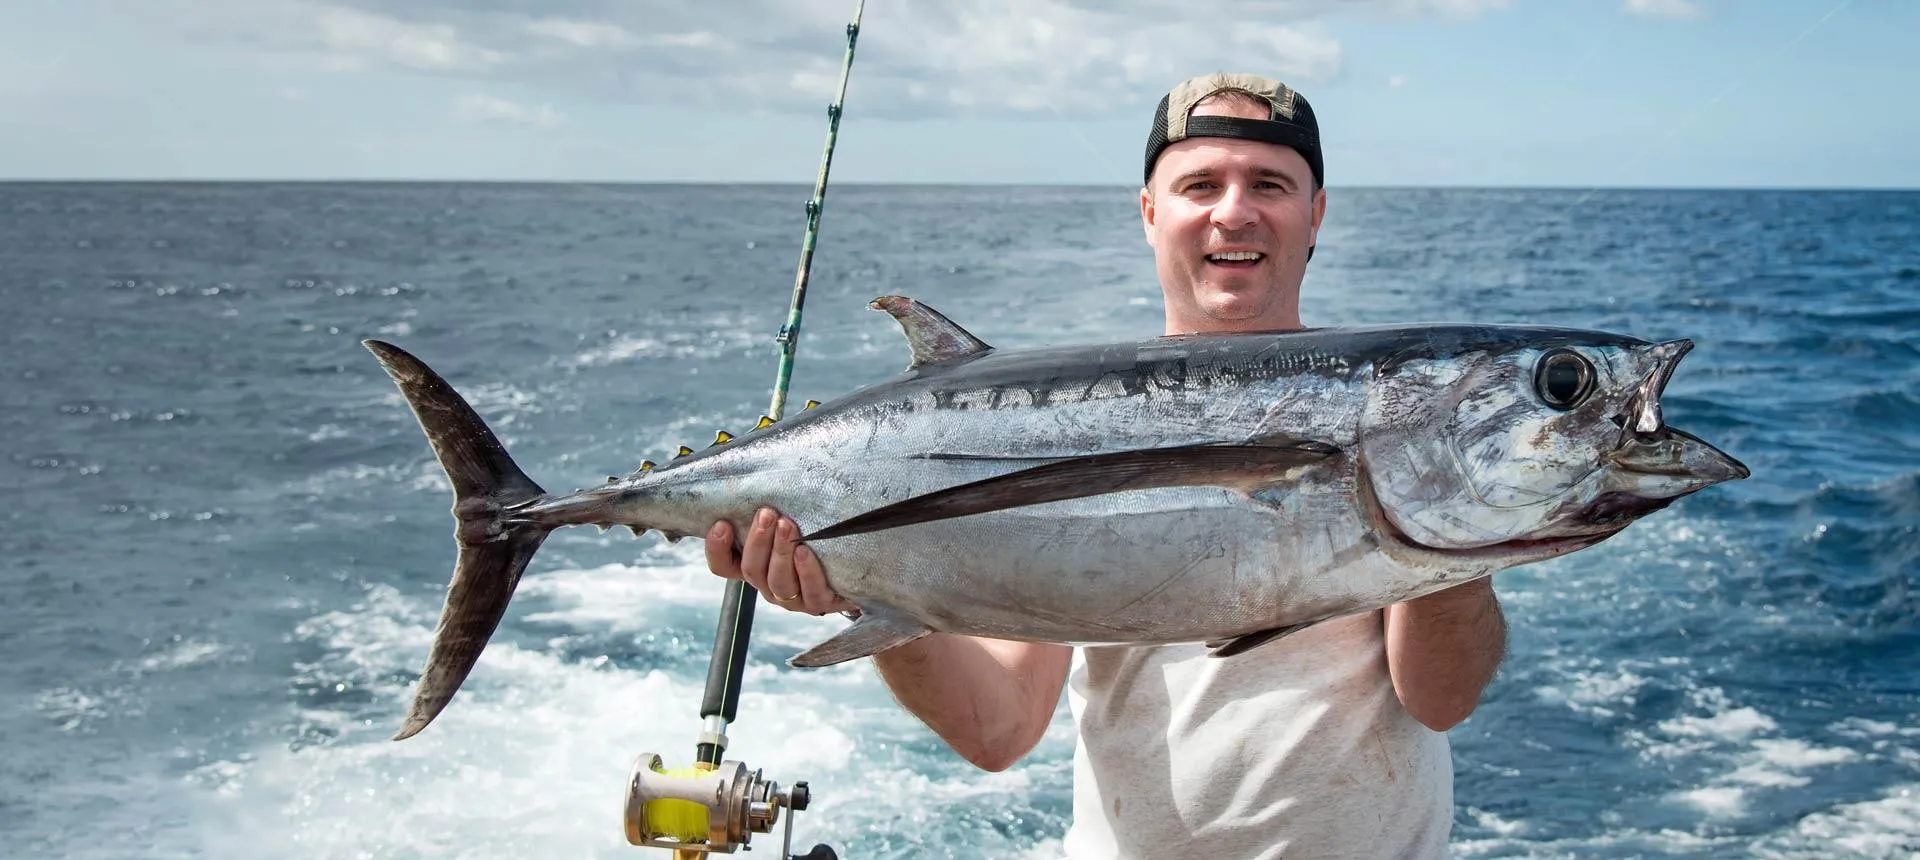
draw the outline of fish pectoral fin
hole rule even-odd
[[[931,307],[902,296],[884,296],[869,303],[871,307],[887,312],[894,317],[908,339],[912,354],[912,368],[983,354],[992,350],[990,346]]]
[[[1270,484],[1291,469],[1316,463],[1339,452],[1337,447],[1316,440],[1279,439],[1250,444],[1208,444],[1096,454],[1042,465],[910,498],[853,517],[802,537],[808,542],[987,512],[1131,490],[1181,486],[1219,486],[1249,490]]]
[[[1209,640],[1206,644],[1211,650],[1208,656],[1221,658],[1235,656],[1267,643],[1277,640],[1315,625],[1323,618],[1308,622],[1265,630],[1230,639]]]
[[[791,666],[802,668],[818,668],[853,660],[908,643],[931,633],[932,629],[917,620],[893,610],[883,608],[874,610],[863,609],[861,617],[843,631],[786,661]]]

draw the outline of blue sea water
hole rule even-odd
[[[808,192],[801,187],[361,184],[0,184],[0,295],[12,316],[0,355],[0,479],[9,490],[0,568],[0,853],[39,857],[629,857],[618,823],[625,774],[640,751],[688,762],[721,584],[704,572],[698,544],[575,529],[549,540],[476,673],[452,708],[418,738],[390,743],[444,594],[452,547],[445,487],[412,418],[359,339],[378,335],[418,352],[466,393],[532,476],[554,489],[583,485],[750,425],[766,406]],[[1334,190],[1303,303],[1309,325],[1463,319],[1598,327],[1699,343],[1668,390],[1668,420],[1732,451],[1755,476],[1693,496],[1591,551],[1498,575],[1512,630],[1511,654],[1475,716],[1452,732],[1457,767],[1455,852],[1462,857],[1914,857],[1920,850],[1920,192]],[[902,369],[908,353],[891,320],[863,306],[882,293],[915,295],[1002,347],[1157,335],[1159,300],[1130,189],[843,187],[829,197],[792,396],[824,400]],[[845,623],[762,611],[730,757],[815,790],[795,841],[868,857],[1045,857],[1069,821],[1071,722],[1063,709],[1036,753],[1004,774],[973,771],[894,705],[865,663],[801,672],[780,662]]]

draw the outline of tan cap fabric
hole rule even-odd
[[[1176,85],[1159,103],[1149,137],[1144,170],[1145,181],[1149,181],[1158,155],[1170,144],[1193,137],[1212,136],[1264,141],[1294,148],[1308,161],[1317,185],[1324,185],[1324,168],[1316,119],[1307,100],[1292,88],[1277,80],[1250,74],[1216,73],[1190,78]],[[1222,116],[1191,116],[1192,109],[1211,95],[1230,90],[1246,93],[1265,100],[1271,107],[1267,120]]]

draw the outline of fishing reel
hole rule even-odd
[[[793,813],[807,809],[811,797],[807,783],[801,780],[788,788],[762,778],[760,770],[748,771],[744,764],[734,761],[665,771],[660,755],[646,752],[636,761],[629,784],[624,817],[627,840],[631,845],[675,850],[677,858],[695,858],[703,854],[729,854],[748,849],[753,835],[771,833],[774,827],[783,824],[779,860],[838,860],[837,855],[828,845],[818,844],[805,855],[790,855]]]

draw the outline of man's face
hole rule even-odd
[[[1149,185],[1141,193],[1141,209],[1146,238],[1153,251],[1166,302],[1167,334],[1195,331],[1250,331],[1299,328],[1298,300],[1309,248],[1314,243],[1324,211],[1325,191],[1314,189],[1311,169],[1303,156],[1289,147],[1239,139],[1200,137],[1186,139],[1164,149],[1157,162]],[[1243,102],[1216,99],[1202,102],[1191,114],[1267,118],[1266,110]]]

